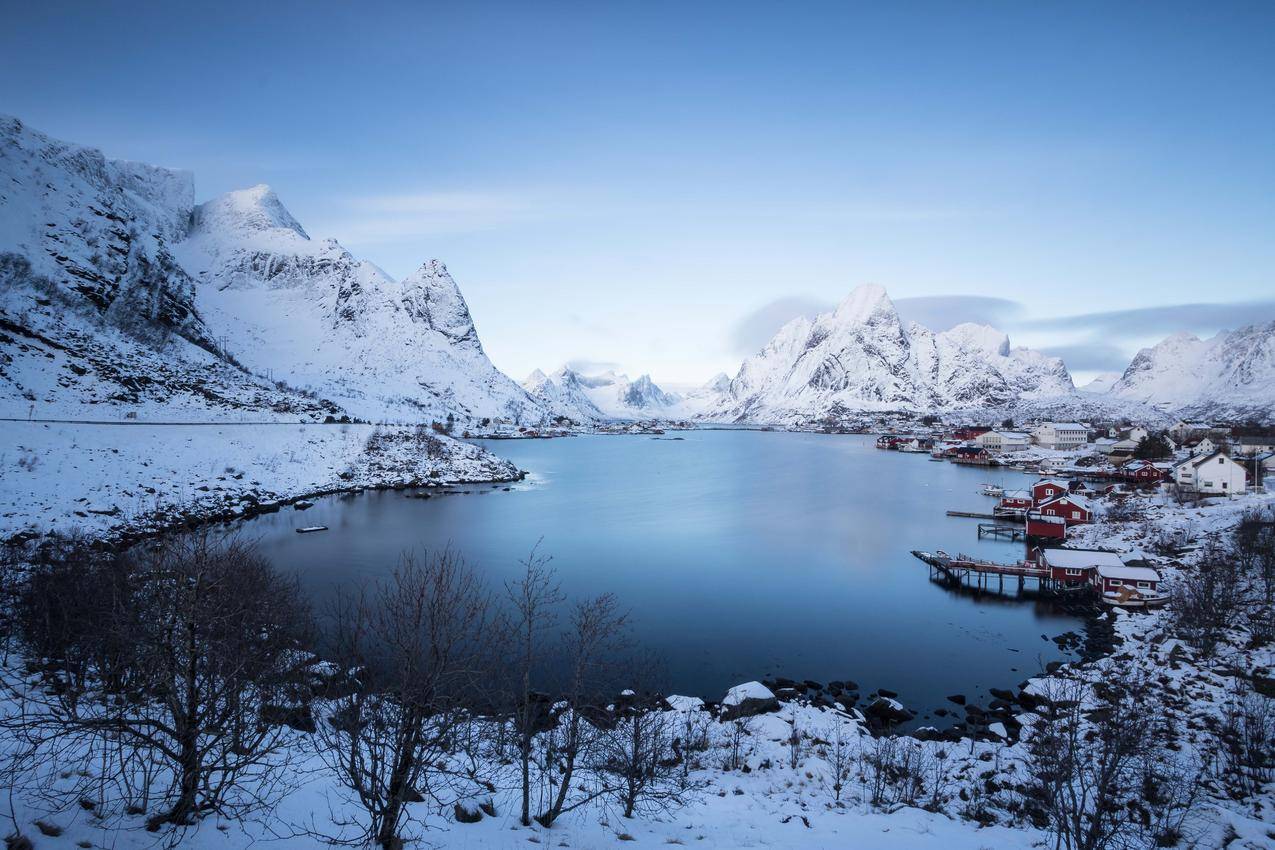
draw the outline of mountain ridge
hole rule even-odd
[[[314,240],[265,183],[226,193],[196,205],[191,172],[108,159],[97,149],[55,140],[10,117],[0,117],[0,271],[7,285],[0,295],[0,321],[13,330],[0,341],[0,404],[12,411],[82,415],[92,403],[92,415],[155,415],[160,407],[190,415],[229,411],[310,417],[349,416],[370,421],[431,421],[539,423],[548,412],[488,360],[463,295],[442,261],[430,260],[399,282],[369,262],[357,259],[333,239]]]

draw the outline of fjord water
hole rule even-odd
[[[959,594],[929,581],[927,569],[909,550],[942,548],[1012,561],[1023,556],[1022,545],[976,540],[976,520],[945,517],[945,509],[988,510],[994,502],[977,491],[988,480],[1018,487],[1032,480],[1020,473],[929,462],[927,455],[877,451],[868,437],[751,431],[704,430],[653,436],[589,436],[547,440],[488,441],[485,446],[529,471],[529,480],[515,485],[460,485],[456,494],[417,499],[395,490],[324,498],[308,511],[285,510],[248,520],[244,529],[281,568],[299,571],[305,586],[321,599],[341,584],[388,575],[402,551],[434,549],[451,544],[496,587],[514,576],[533,545],[551,557],[564,591],[572,598],[612,591],[632,613],[636,637],[666,660],[670,691],[718,699],[731,684],[772,675],[820,681],[852,679],[866,693],[880,686],[897,691],[906,705],[924,710],[941,706],[950,693],[984,697],[988,687],[1011,687],[1061,654],[1049,637],[1080,626],[1045,601]],[[295,527],[327,524],[327,533],[298,535]]]

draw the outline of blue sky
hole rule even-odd
[[[937,324],[980,316],[1007,329],[1016,342],[1065,353],[1078,374],[1123,364],[1138,346],[1179,328],[1202,333],[1275,316],[1275,3],[482,3],[6,4],[0,36],[0,108],[53,135],[102,147],[108,154],[194,170],[200,199],[242,186],[268,182],[313,236],[331,237],[398,276],[433,256],[447,261],[467,297],[493,361],[514,376],[568,362],[608,364],[670,382],[691,382],[737,368],[741,356],[791,313],[835,303],[860,282],[880,283],[910,312]]]

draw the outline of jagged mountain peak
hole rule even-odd
[[[757,421],[811,421],[833,413],[856,411],[923,411],[1003,405],[1024,397],[1067,394],[1074,390],[1062,361],[1023,349],[1013,349],[1003,331],[970,322],[937,334],[913,321],[905,328],[885,289],[868,284],[856,288],[834,311],[808,320],[801,316],[785,325],[760,353],[746,360],[709,417]]]
[[[1251,325],[1232,331],[1222,331],[1206,340],[1185,332],[1175,334],[1150,347],[1141,349],[1120,378],[1110,387],[1109,394],[1125,400],[1158,405],[1190,416],[1269,420],[1275,417],[1275,321],[1264,324]]]
[[[280,230],[309,242],[310,238],[301,225],[285,207],[273,189],[268,184],[259,184],[254,186],[225,193],[197,207],[194,214],[194,224],[197,231],[224,236],[235,235],[279,235]]]
[[[862,284],[854,289],[835,309],[834,316],[839,323],[851,323],[866,324],[876,320],[899,322],[897,310],[884,287],[874,284]]]
[[[938,335],[946,338],[971,350],[981,350],[993,355],[1004,357],[1009,356],[1011,349],[1009,337],[1004,332],[987,325],[968,322],[958,324]]]
[[[467,304],[458,286],[442,261],[431,259],[422,264],[417,270],[399,282],[402,289],[402,302],[414,321],[423,321],[435,330],[460,344],[482,350]]]
[[[577,421],[620,420],[667,417],[681,415],[680,404],[682,400],[677,394],[668,392],[659,387],[647,373],[632,380],[626,375],[610,370],[591,375],[584,375],[564,365],[549,376],[537,368],[523,383],[524,388],[558,415]]]

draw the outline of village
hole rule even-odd
[[[1024,431],[993,427],[963,426],[927,434],[884,434],[875,441],[878,449],[929,455],[930,460],[993,467],[1038,477],[1022,488],[993,483],[983,485],[982,494],[997,500],[989,512],[948,511],[948,515],[981,519],[976,536],[1026,543],[1026,554],[1020,562],[1006,563],[942,551],[912,553],[931,566],[932,575],[949,583],[1003,591],[1007,577],[1021,591],[1030,579],[1041,592],[1094,596],[1104,604],[1128,608],[1161,606],[1170,600],[1161,576],[1149,559],[1137,552],[1123,556],[1106,547],[1084,549],[1066,545],[1070,529],[1095,523],[1099,501],[1115,510],[1133,496],[1160,495],[1179,505],[1197,504],[1206,499],[1236,499],[1264,492],[1264,474],[1275,469],[1275,437],[1258,428],[1255,434],[1239,433],[1231,426],[1182,421],[1159,433],[1133,424],[1100,428],[1085,423],[1047,421]]]

